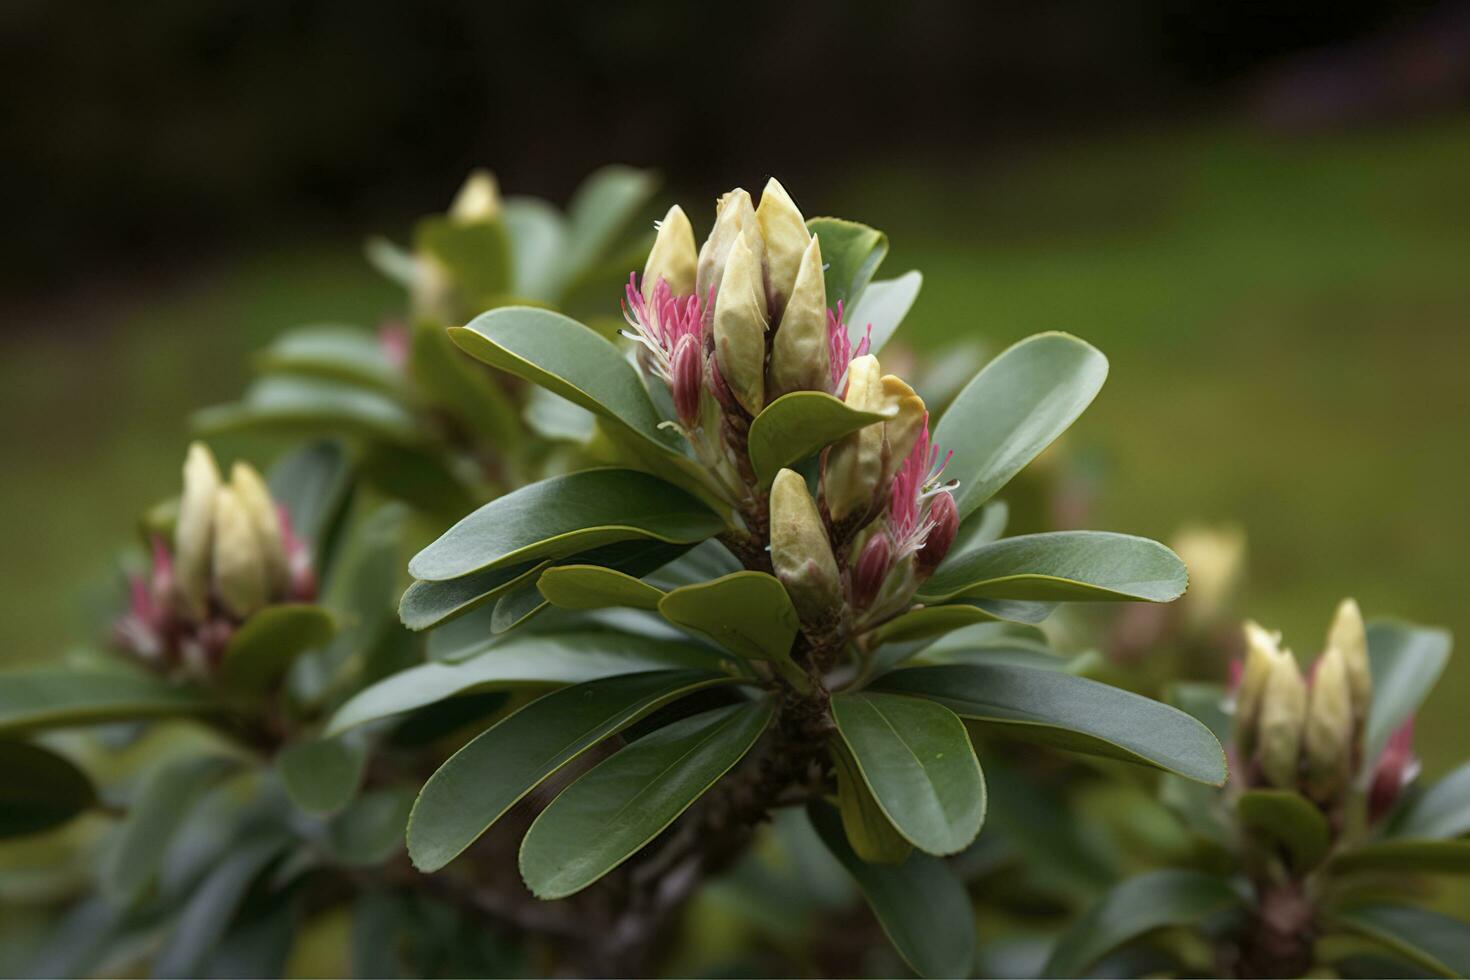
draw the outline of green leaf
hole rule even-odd
[[[363,867],[379,865],[388,860],[404,846],[404,831],[414,799],[413,791],[406,787],[390,787],[366,792],[330,820],[327,830],[327,838],[333,857],[338,861],[349,866]]]
[[[910,271],[895,279],[871,282],[862,292],[859,300],[845,312],[849,334],[855,346],[871,324],[870,353],[876,354],[891,338],[914,304],[922,285],[922,275],[917,271]]]
[[[680,587],[665,594],[658,604],[659,611],[670,621],[709,636],[730,650],[744,657],[789,664],[791,645],[800,627],[800,621],[783,585],[771,575],[756,571],[739,571],[709,582]]]
[[[1416,964],[1444,977],[1470,977],[1470,924],[1430,910],[1414,907],[1386,905],[1370,905],[1339,912],[1332,917],[1334,925],[1375,941]]]
[[[1365,760],[1372,766],[1388,740],[1389,735],[1417,711],[1433,688],[1449,659],[1453,639],[1447,630],[1395,622],[1375,621],[1367,626],[1368,650],[1372,679],[1372,696],[1365,733]]]
[[[860,770],[851,754],[840,740],[834,740],[831,749],[836,775],[839,809],[848,843],[863,861],[871,863],[898,864],[903,862],[913,850],[912,845],[892,825],[863,779]]]
[[[539,699],[484,732],[455,753],[430,778],[418,796],[408,826],[408,853],[419,871],[436,872],[460,854],[524,796],[573,759],[663,705],[701,689],[735,680],[726,675],[694,670],[661,670],[605,678],[568,687]]]
[[[424,630],[463,615],[529,581],[534,583],[537,573],[546,568],[550,561],[532,561],[474,572],[461,577],[439,581],[415,581],[405,591],[399,603],[399,619],[410,630]]]
[[[692,496],[658,478],[633,470],[608,468],[589,470],[544,480],[500,497],[466,516],[413,558],[408,569],[416,579],[440,581],[535,559],[563,557],[613,542],[641,539],[690,544],[713,536],[725,527],[720,518]]]
[[[147,718],[206,713],[221,710],[223,705],[203,691],[144,675],[111,670],[89,672],[50,668],[0,672],[0,732],[31,731],[52,728],[73,727]]]
[[[954,561],[946,560],[921,587],[918,600],[931,601],[960,597],[1040,601],[1172,601],[1184,592],[1189,579],[1183,562],[1166,546],[1145,538],[1099,531],[1063,531],[1010,537],[968,551]]]
[[[587,410],[544,388],[532,387],[528,394],[522,416],[527,426],[543,438],[585,445],[594,438],[597,428],[597,417]]]
[[[325,567],[333,529],[341,520],[353,481],[352,465],[344,448],[338,442],[323,440],[306,445],[284,456],[270,469],[269,482],[272,498],[286,506],[294,534],[313,545],[318,567]]]
[[[1339,853],[1330,861],[1330,867],[1335,873],[1372,872],[1403,872],[1462,875],[1470,873],[1470,840],[1462,839],[1440,840],[1395,839],[1368,842]]]
[[[537,898],[554,899],[572,895],[600,879],[656,837],[748,753],[774,716],[775,704],[769,697],[704,712],[678,721],[643,737],[593,768],[556,797],[537,818],[522,841],[519,863],[523,879]]]
[[[263,692],[279,679],[301,653],[323,645],[331,639],[336,628],[332,615],[323,607],[307,604],[279,604],[265,607],[248,618],[231,639],[223,654],[220,667],[222,680],[232,689]]]
[[[955,453],[945,475],[960,482],[955,495],[961,517],[968,515],[988,500],[1020,470],[1066,430],[1094,398],[1107,376],[1107,359],[1092,346],[1070,335],[1052,332],[1035,335],[1013,345],[985,366],[955,399],[938,423],[934,436],[936,444]]]
[[[71,761],[50,749],[22,741],[0,738],[0,839],[33,834],[63,825],[96,804],[96,792],[89,778]]]
[[[843,401],[824,392],[800,391],[786,394],[767,405],[751,423],[748,436],[748,450],[751,463],[762,486],[769,486],[780,469],[807,458],[849,433],[892,417],[896,410],[884,413],[858,411],[847,406]]]
[[[1288,858],[1288,866],[1303,874],[1316,867],[1326,854],[1331,844],[1331,831],[1323,814],[1314,804],[1295,792],[1278,790],[1252,790],[1242,794],[1237,803],[1240,822],[1246,831],[1273,848],[1278,849]]]
[[[256,357],[260,371],[305,374],[374,388],[393,393],[401,387],[403,379],[400,372],[389,359],[383,347],[372,333],[357,327],[331,324],[302,327],[281,334]]]
[[[997,727],[997,734],[1064,749],[1152,766],[1212,785],[1223,785],[1227,777],[1226,758],[1219,743],[1204,724],[1181,711],[1130,692],[1061,672],[1010,666],[944,665],[900,669],[877,679],[875,689],[929,698],[974,722]]]
[[[273,374],[252,383],[241,402],[202,409],[192,417],[192,428],[201,434],[212,435],[249,430],[311,434],[327,433],[371,438],[407,444],[417,443],[423,438],[415,417],[394,399],[382,393],[357,385],[323,379]]]
[[[413,377],[429,404],[451,415],[472,432],[501,449],[514,448],[522,441],[518,406],[502,386],[502,379],[467,357],[459,350],[444,327],[431,322],[419,322],[412,327],[410,365]]]
[[[832,309],[841,301],[850,309],[858,302],[889,249],[886,235],[866,225],[838,218],[818,217],[807,221],[808,231],[819,239],[821,255],[826,266],[825,279],[827,305]]]
[[[180,977],[199,976],[205,960],[223,939],[251,885],[267,866],[286,848],[287,840],[277,833],[269,833],[234,845],[208,873],[201,884],[193,891],[166,942],[153,963],[153,975],[159,977]]]
[[[385,277],[403,287],[409,289],[413,288],[421,275],[418,259],[411,252],[385,237],[375,236],[369,238],[364,244],[364,253],[369,263]]]
[[[459,663],[427,663],[393,675],[361,691],[337,710],[324,733],[328,738],[356,726],[419,708],[462,694],[531,686],[557,686],[630,673],[681,668],[703,669],[735,676],[739,670],[734,661],[701,644],[596,630],[550,634],[527,633],[510,637],[481,655]]]
[[[568,205],[568,237],[566,251],[560,258],[570,279],[580,275],[609,249],[652,195],[659,183],[657,176],[650,171],[612,164],[595,171],[579,186]]]
[[[982,623],[1005,622],[1032,625],[1042,622],[1055,610],[1055,603],[978,599],[967,599],[958,601],[915,608],[894,618],[876,629],[875,640],[878,645],[913,641],[947,634],[959,629]]]
[[[650,573],[683,553],[687,546],[654,540],[634,540],[618,542],[582,552],[566,560],[565,564],[600,566],[636,577]],[[539,578],[518,584],[499,598],[494,608],[491,623],[492,632],[498,634],[511,630],[546,608],[550,604],[539,588]]]
[[[472,310],[482,309],[507,294],[511,286],[511,267],[510,245],[505,226],[498,220],[461,221],[446,215],[436,215],[421,219],[415,228],[414,241],[416,251],[432,256],[447,270],[463,304]]]
[[[954,542],[946,558],[958,564],[971,552],[999,540],[1004,532],[1009,520],[1009,508],[1004,500],[992,500],[962,522]]]
[[[962,883],[942,860],[916,850],[901,865],[865,863],[850,847],[836,809],[820,801],[808,805],[807,814],[825,846],[852,876],[893,946],[916,973],[925,978],[969,977],[975,967],[975,927],[970,899]]]
[[[918,848],[936,855],[954,854],[969,845],[978,833],[985,816],[986,799],[983,776],[963,723],[948,709],[931,701],[867,691],[833,695],[830,709],[838,731],[880,808],[900,834]]]
[[[103,856],[100,878],[102,892],[113,905],[124,907],[133,904],[145,890],[159,869],[170,846],[189,818],[194,806],[202,796],[240,768],[240,760],[221,755],[202,755],[171,759],[153,769],[142,779],[125,818]]]
[[[1058,939],[1043,972],[1045,977],[1080,977],[1108,953],[1159,928],[1198,924],[1207,918],[1239,906],[1241,900],[1225,881],[1215,876],[1192,870],[1169,869],[1147,873],[1127,880],[1116,886],[1078,922]]]
[[[1432,839],[1448,839],[1470,834],[1470,762],[1443,777],[1421,795],[1414,799],[1395,820],[1390,833],[1397,838]]]
[[[518,196],[504,199],[502,211],[503,221],[509,233],[512,257],[513,290],[516,295],[546,303],[554,303],[559,286],[557,280],[567,232],[566,223],[560,213],[548,203],[538,198]]]
[[[275,760],[284,787],[294,803],[309,814],[325,814],[339,810],[350,802],[358,790],[366,765],[366,749],[360,743],[338,737],[295,742],[287,746]]]
[[[561,608],[580,610],[614,607],[629,607],[650,610],[656,610],[665,593],[634,576],[602,566],[577,564],[556,566],[547,570],[538,579],[537,586],[543,596],[552,604]]]

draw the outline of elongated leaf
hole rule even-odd
[[[531,389],[522,414],[525,423],[535,432],[544,438],[586,445],[597,432],[597,417],[587,410],[544,388],[537,387]]]
[[[675,668],[707,669],[735,676],[739,670],[734,662],[706,646],[685,640],[671,640],[594,630],[553,634],[522,634],[509,638],[477,657],[458,663],[429,663],[395,674],[359,692],[335,713],[324,732],[329,737],[361,724],[423,707],[461,694],[529,686],[558,686],[624,674]]]
[[[669,592],[658,602],[659,611],[671,621],[709,636],[734,652],[748,658],[789,663],[791,646],[801,623],[782,584],[771,575],[755,571],[740,571],[710,582],[680,587]]]
[[[579,553],[557,564],[598,566],[635,577],[650,573],[684,552],[688,545],[672,544],[657,540],[631,540],[617,542]],[[519,626],[546,608],[550,603],[540,590],[538,576],[515,585],[497,600],[491,619],[491,629],[495,634],[503,633]]]
[[[1368,648],[1372,678],[1372,697],[1365,734],[1365,757],[1371,765],[1381,752],[1390,734],[1418,710],[1434,686],[1448,661],[1453,640],[1447,630],[1401,623],[1377,621],[1367,625]]]
[[[541,199],[529,197],[508,197],[503,204],[503,219],[510,237],[513,272],[513,289],[518,296],[547,303],[554,302],[558,288],[559,258],[565,245],[566,222],[556,209]]]
[[[533,561],[526,562],[479,571],[457,578],[440,581],[414,581],[404,593],[399,604],[399,616],[402,623],[411,630],[424,630],[456,618],[477,608],[484,603],[498,598],[518,585],[529,581],[534,583],[537,573],[549,566],[549,561]]]
[[[1365,872],[1405,872],[1460,875],[1470,874],[1470,840],[1462,839],[1440,840],[1396,839],[1369,842],[1339,853],[1332,860],[1330,866],[1335,873]]]
[[[1000,539],[1009,521],[1009,507],[1004,500],[992,500],[963,521],[946,560],[952,560],[958,566],[969,553],[992,543]]]
[[[282,334],[257,356],[257,364],[262,371],[305,374],[362,385],[392,392],[402,385],[402,375],[390,360],[383,346],[374,335],[358,327],[331,324],[301,327]]]
[[[836,773],[839,809],[848,843],[861,860],[872,863],[900,864],[909,856],[914,847],[894,827],[871,792],[850,752],[840,739],[832,742],[831,749]]]
[[[621,864],[659,834],[748,753],[774,715],[775,703],[764,699],[723,707],[681,720],[644,737],[605,760],[562,792],[535,820],[522,843],[519,862],[523,878],[534,894],[543,899],[562,898],[582,890]]]
[[[1059,938],[1042,974],[1047,977],[1080,977],[1108,953],[1159,928],[1196,924],[1211,916],[1239,906],[1241,900],[1225,881],[1215,876],[1192,870],[1169,869],[1144,874],[1127,880],[1116,886],[1074,926]]]
[[[1013,476],[1067,429],[1095,397],[1107,375],[1107,359],[1089,344],[1064,333],[1040,333],[1008,348],[983,368],[944,413],[935,431],[936,444],[955,453],[945,475],[960,481],[955,497],[961,517],[967,516],[999,491]]]
[[[562,565],[548,570],[538,578],[537,586],[544,597],[555,606],[568,609],[595,609],[611,607],[630,607],[655,611],[665,593],[636,577],[616,570],[594,565]]]
[[[877,353],[892,337],[912,307],[922,286],[922,275],[917,271],[910,271],[894,279],[870,282],[863,291],[858,301],[845,313],[850,336],[861,337],[871,325],[870,352]]]
[[[435,215],[421,219],[415,227],[414,242],[417,251],[432,256],[447,270],[463,304],[471,310],[484,308],[507,294],[511,286],[510,245],[505,226],[498,220],[462,221],[447,215]]]
[[[1378,942],[1414,963],[1444,977],[1470,977],[1470,923],[1422,908],[1381,904],[1365,906],[1336,913],[1332,918],[1335,925]]]
[[[104,895],[116,906],[127,906],[136,901],[156,874],[170,845],[202,796],[240,768],[239,759],[218,755],[202,755],[173,759],[154,769],[143,779],[125,819],[105,854],[101,866],[100,884]]]
[[[1395,821],[1390,833],[1397,838],[1426,839],[1449,839],[1470,834],[1470,762],[1443,777],[1409,805]]]
[[[964,718],[998,729],[997,733],[1050,746],[1152,766],[1204,783],[1223,785],[1227,775],[1225,754],[1207,726],[1181,711],[1127,691],[1065,673],[1012,666],[942,665],[901,669],[881,677],[874,685],[876,689],[934,699]]]
[[[658,178],[649,171],[611,164],[594,172],[579,186],[568,205],[567,223],[568,227],[567,254],[561,257],[569,277],[574,278],[585,273],[607,249],[613,245],[635,215],[645,204],[658,186]]]
[[[928,700],[881,693],[864,692],[832,696],[831,710],[837,729],[880,808],[898,832],[919,849],[938,855],[957,853],[972,842],[984,821],[986,802],[983,776],[963,724],[951,711]]]
[[[421,432],[412,414],[396,401],[383,393],[357,385],[317,378],[271,375],[252,383],[242,402],[203,409],[192,417],[194,431],[207,435],[255,429],[275,432],[341,434],[412,444],[421,441]]]
[[[222,704],[204,692],[186,685],[177,685],[145,675],[111,671],[87,672],[45,668],[0,672],[0,732],[32,731],[49,728],[72,727],[146,718],[206,713],[221,710]]]
[[[332,855],[338,862],[355,867],[379,866],[403,849],[404,832],[415,796],[409,787],[396,786],[367,791],[334,816],[328,824],[327,838]]]
[[[336,441],[323,440],[308,444],[284,456],[270,469],[269,482],[272,497],[287,508],[294,534],[313,545],[318,567],[326,567],[334,530],[341,521],[353,481],[353,467],[346,450]]]
[[[614,542],[639,539],[684,543],[700,542],[724,529],[723,521],[696,499],[662,480],[632,469],[595,469],[541,481],[494,500],[465,517],[412,559],[408,570],[417,579],[440,581],[536,559],[562,557]]]
[[[781,469],[808,457],[849,433],[891,417],[896,411],[884,413],[857,411],[828,393],[814,391],[798,391],[784,395],[765,407],[751,424],[748,439],[750,461],[761,484],[767,487]]]
[[[235,916],[246,893],[255,879],[285,848],[286,840],[273,832],[235,846],[209,874],[191,896],[168,939],[153,964],[154,976],[163,978],[199,976],[206,957],[217,947]]]
[[[96,793],[90,779],[69,759],[45,747],[18,740],[0,739],[0,838],[28,835],[61,826],[96,804]]]
[[[470,741],[438,769],[421,790],[408,824],[408,853],[419,871],[434,872],[448,864],[530,791],[577,756],[661,706],[697,690],[735,680],[725,675],[693,670],[663,670],[605,678],[571,686],[538,699]]]
[[[276,763],[284,787],[294,803],[307,813],[322,814],[334,812],[347,805],[356,793],[363,776],[367,754],[364,746],[353,740],[338,738],[299,741],[288,745],[277,758]]]
[[[883,233],[860,223],[829,217],[815,217],[806,222],[809,232],[819,239],[822,257],[826,267],[825,276],[826,298],[829,308],[842,301],[849,309],[859,300],[888,251],[887,237]],[[861,337],[862,327],[858,327],[857,336]]]
[[[1003,539],[968,551],[954,561],[945,560],[920,590],[919,601],[933,601],[958,597],[1043,601],[1171,601],[1183,593],[1189,581],[1183,562],[1165,546],[1145,538],[1097,531],[1071,531],[1034,534]]]
[[[253,614],[232,637],[221,660],[221,676],[232,689],[263,692],[278,680],[301,653],[328,643],[335,631],[335,623],[330,613],[322,607],[308,604],[283,604],[269,606]]]
[[[808,817],[825,846],[852,876],[890,941],[908,964],[923,978],[970,977],[975,959],[975,926],[969,898],[962,883],[942,860],[915,850],[902,864],[873,864],[862,861],[848,844],[838,812],[825,802],[815,802],[807,807]]]
[[[412,328],[409,366],[421,394],[430,406],[442,409],[474,433],[503,451],[517,447],[522,441],[518,406],[505,389],[501,378],[494,376],[459,350],[444,327],[439,324],[419,321]]]
[[[1331,831],[1323,814],[1314,804],[1295,792],[1272,790],[1253,790],[1242,794],[1237,803],[1240,822],[1247,831],[1266,843],[1280,849],[1288,859],[1288,865],[1299,873],[1304,873],[1318,866],[1331,844]]]
[[[957,601],[915,608],[887,622],[874,632],[877,644],[905,643],[943,635],[975,624],[1001,622],[1034,625],[1044,621],[1055,609],[1056,603],[982,599],[963,599]]]

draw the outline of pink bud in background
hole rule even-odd
[[[1403,788],[1417,774],[1418,762],[1413,753],[1414,720],[1412,716],[1391,734],[1374,770],[1368,801],[1370,823],[1376,823],[1390,811],[1397,800]]]
[[[295,534],[287,508],[278,502],[276,505],[280,528],[289,571],[289,598],[296,601],[309,601],[316,598],[317,584],[313,563],[312,550],[305,541]]]
[[[930,527],[923,544],[918,550],[916,558],[918,568],[925,573],[932,572],[948,553],[954,542],[959,528],[959,516],[954,499],[948,491],[941,491],[933,496],[929,509],[928,520]]]
[[[879,532],[871,536],[864,546],[852,574],[852,602],[857,609],[864,609],[869,607],[880,591],[889,571],[892,549],[887,533]]]
[[[678,341],[671,360],[670,383],[674,407],[681,423],[688,429],[695,427],[699,420],[703,367],[699,341],[694,335],[685,335]]]

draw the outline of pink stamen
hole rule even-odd
[[[939,489],[938,479],[954,454],[951,450],[939,462],[939,448],[931,444],[927,412],[920,435],[891,483],[889,502],[889,524],[895,540],[895,560],[922,548],[934,524],[923,501]]]
[[[702,345],[705,326],[705,305],[697,295],[676,298],[667,284],[661,277],[647,299],[643,296],[637,274],[631,273],[622,304],[624,317],[631,330],[622,331],[623,335],[644,346],[652,355],[653,370],[665,383],[671,380],[672,356],[681,339],[689,335]],[[713,289],[708,303],[713,304]]]
[[[851,343],[843,316],[843,302],[839,301],[835,309],[827,311],[827,325],[829,352],[829,364],[831,376],[831,392],[838,397],[845,396],[846,376],[849,365],[854,358],[865,355],[870,350],[872,325],[868,325],[861,341],[854,347]]]

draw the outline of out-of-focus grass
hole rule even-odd
[[[1066,329],[1097,343],[1113,362],[1110,383],[1069,439],[1071,446],[1102,451],[1109,462],[1095,526],[1166,537],[1184,520],[1241,521],[1251,535],[1251,579],[1243,608],[1282,629],[1299,652],[1315,652],[1336,599],[1352,593],[1368,612],[1448,625],[1470,643],[1462,552],[1470,540],[1462,499],[1470,485],[1470,388],[1458,377],[1470,359],[1470,122],[1450,121],[1406,129],[1285,141],[1221,127],[1052,147],[979,169],[886,167],[798,195],[810,208],[849,214],[887,229],[894,245],[886,270],[923,269],[926,288],[904,331],[912,343],[931,347],[977,334],[998,345],[1042,329]],[[123,311],[99,309],[84,322],[44,323],[0,359],[7,409],[0,418],[6,477],[0,484],[0,527],[10,551],[0,573],[0,660],[45,658],[87,633],[77,611],[79,576],[106,571],[109,546],[124,541],[139,509],[175,488],[188,409],[235,395],[246,377],[246,353],[279,328],[316,319],[370,323],[397,299],[358,259],[353,242],[250,258],[170,294],[137,296]],[[1470,693],[1470,657],[1460,658],[1422,717],[1421,743],[1432,771],[1464,754],[1457,705]]]

